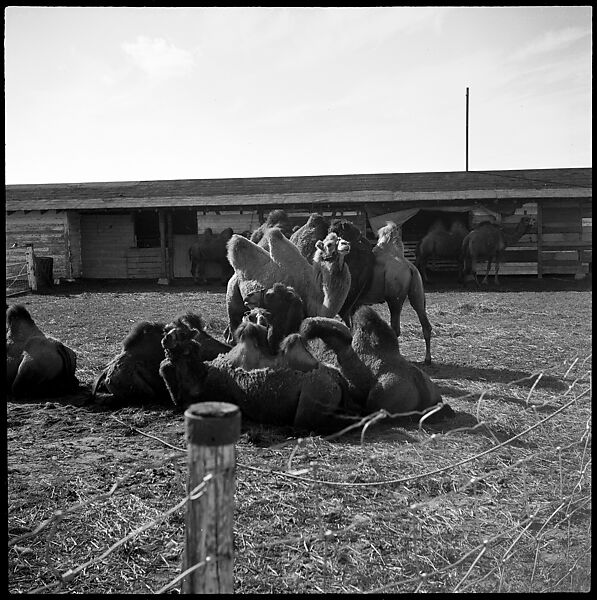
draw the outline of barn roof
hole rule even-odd
[[[6,185],[6,211],[25,210],[98,210],[135,208],[196,207],[219,205],[241,206],[283,203],[284,198],[279,195],[292,194],[292,204],[311,203],[313,199],[300,194],[325,193],[339,195],[357,192],[391,192],[395,199],[454,199],[460,192],[469,198],[498,197],[523,197],[528,194],[534,197],[549,196],[560,196],[592,197],[592,168],[548,169],[373,174],[204,179],[46,184],[26,184]]]

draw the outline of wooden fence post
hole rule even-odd
[[[28,245],[26,252],[27,269],[29,286],[33,292],[37,292],[37,282],[35,266],[35,258],[33,249],[33,245]]]
[[[235,445],[240,436],[240,409],[235,405],[223,402],[204,402],[191,405],[185,412],[185,421],[188,455],[187,495],[211,475],[202,493],[198,493],[195,499],[189,498],[186,515],[185,548],[183,564],[183,572],[200,563],[206,563],[189,573],[183,580],[182,593],[233,593],[233,529],[236,456]]]

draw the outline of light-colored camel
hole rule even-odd
[[[319,317],[306,318],[299,331],[306,341],[320,338],[334,353],[342,374],[347,381],[352,400],[361,407],[362,413],[367,414],[383,409],[392,414],[413,411],[423,411],[443,402],[438,388],[425,373],[400,355],[398,345],[398,338],[392,329],[371,306],[361,306],[353,316],[351,331],[340,321]],[[454,414],[446,404],[441,410],[444,417]],[[313,352],[317,352],[316,345]]]
[[[447,231],[441,221],[437,221],[432,225],[427,233],[419,242],[416,249],[416,260],[415,264],[420,272],[424,282],[428,282],[427,263],[432,258],[442,258],[457,261],[459,260],[463,238],[468,234],[468,230],[462,222],[457,220],[452,223]]]
[[[57,396],[74,392],[77,388],[79,383],[75,375],[76,367],[76,355],[74,351],[55,338],[46,336],[36,324],[25,306],[18,304],[7,308],[6,317],[7,394],[16,398]]]
[[[431,337],[432,327],[426,314],[426,300],[422,278],[416,266],[404,257],[404,251],[399,227],[392,221],[378,230],[378,241],[372,252],[375,260],[373,267],[373,274],[367,290],[356,300],[356,306],[383,303],[387,303],[390,313],[390,324],[398,338],[400,334],[400,318],[403,305],[407,297],[421,324],[426,347],[425,360],[426,365],[431,363]],[[348,320],[348,326],[352,320]]]
[[[505,249],[516,242],[529,230],[531,223],[531,218],[524,214],[513,230],[506,231],[496,224],[489,221],[484,221],[480,223],[463,239],[461,249],[461,260],[464,284],[472,278],[478,286],[477,273],[477,260],[487,260],[487,268],[483,283],[487,285],[492,262],[495,263],[494,283],[499,286],[498,274],[500,265],[503,259]]]
[[[291,234],[290,239],[297,247],[303,256],[311,263],[313,262],[313,257],[317,249],[316,243],[320,240],[324,240],[327,236],[330,224],[327,219],[318,213],[312,213],[304,224]]]
[[[334,235],[319,241],[312,265],[303,257],[297,247],[276,227],[267,230],[259,245],[237,235],[233,235],[228,244],[228,259],[235,272],[227,284],[227,306],[229,321],[226,337],[227,342],[231,340],[231,334],[239,325],[245,310],[245,300],[255,294],[259,294],[278,283],[292,286],[303,302],[305,315],[335,316],[342,305],[350,287],[350,273],[344,259],[350,250],[350,244]]]

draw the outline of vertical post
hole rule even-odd
[[[235,473],[235,442],[240,438],[240,409],[235,405],[223,402],[204,402],[191,405],[185,412],[185,422],[188,453],[188,470],[187,491],[189,495],[207,476],[211,476],[203,492],[194,499],[190,496],[187,506],[183,572],[198,564],[205,563],[184,577],[182,593],[233,593],[233,532]]]
[[[173,223],[172,212],[168,211],[166,215],[166,227],[167,249],[167,277],[170,281],[174,279],[174,246],[173,227]]]
[[[538,279],[542,279],[543,273],[543,267],[542,250],[543,246],[542,229],[542,222],[543,218],[542,213],[542,203],[539,199],[537,202],[537,261]]]
[[[33,292],[37,292],[37,281],[35,265],[35,257],[33,249],[33,245],[28,245],[26,252],[27,271],[28,277],[28,282],[29,286]]]
[[[468,173],[469,167],[469,162],[468,158],[469,152],[469,89],[470,88],[466,87],[466,128],[465,139],[466,137],[465,146],[465,152],[466,170]]]
[[[167,267],[166,238],[166,224],[165,211],[160,209],[158,214],[159,218],[160,246],[161,256],[161,263],[160,268],[161,272],[160,277],[158,280],[158,284],[168,285],[169,283]]]

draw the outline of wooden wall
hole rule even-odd
[[[66,213],[62,211],[48,210],[50,211],[39,211],[17,212],[7,215],[5,224],[6,236],[5,240],[7,249],[16,244],[15,248],[11,252],[11,262],[20,257],[19,250],[21,250],[24,257],[27,244],[33,244],[34,252],[38,257],[53,257],[53,279],[71,277],[71,267],[68,259],[66,235],[67,221]]]
[[[579,276],[585,275],[589,270],[589,265],[592,261],[592,205],[590,200],[584,199],[566,199],[562,200],[546,200],[541,203],[539,219],[540,227],[540,268],[541,274],[573,274]]]

